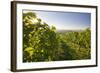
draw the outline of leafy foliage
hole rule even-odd
[[[54,26],[50,27],[47,23],[43,22],[40,18],[38,18],[36,14],[32,12],[27,12],[29,13],[23,13],[23,62],[32,62],[47,61],[51,61],[68,60],[74,60],[89,59],[91,57],[90,54],[91,43],[90,41],[91,33],[89,28],[83,31],[77,32],[69,32],[61,33],[57,32],[55,27]]]

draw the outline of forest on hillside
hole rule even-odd
[[[23,13],[23,62],[41,62],[56,61],[73,60],[79,60],[90,59],[91,57],[91,32],[90,28],[85,29],[77,32],[78,31],[65,32],[61,32],[57,31],[56,27],[54,26],[48,26],[50,25],[46,23],[48,22],[44,22],[41,18],[38,18],[36,13],[32,12],[26,12],[28,13]]]

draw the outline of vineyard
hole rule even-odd
[[[67,31],[61,32],[57,31],[56,27],[54,26],[49,26],[49,24],[48,24],[41,19],[37,17],[36,13],[30,12],[26,12],[28,13],[23,13],[23,62],[41,62],[56,61],[73,60],[77,60],[90,59],[91,57],[91,32],[90,28],[84,29],[85,30],[75,31]]]

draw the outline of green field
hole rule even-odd
[[[43,19],[38,18],[36,14],[36,13],[29,12],[27,13],[23,13],[23,62],[41,62],[56,61],[73,60],[77,60],[90,59],[91,57],[91,32],[90,28],[89,28],[82,30],[75,31],[67,30],[57,30],[55,26],[49,26],[49,23],[48,25],[46,21],[46,23],[41,20]]]

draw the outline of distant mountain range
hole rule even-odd
[[[57,30],[57,32],[63,32],[61,33],[68,32],[79,32],[83,30]]]
[[[57,32],[65,33],[66,32],[79,32],[84,30],[86,29],[81,29],[77,30],[79,29],[75,30],[69,30],[59,29],[61,30],[57,30]],[[86,28],[89,29],[91,28]]]

